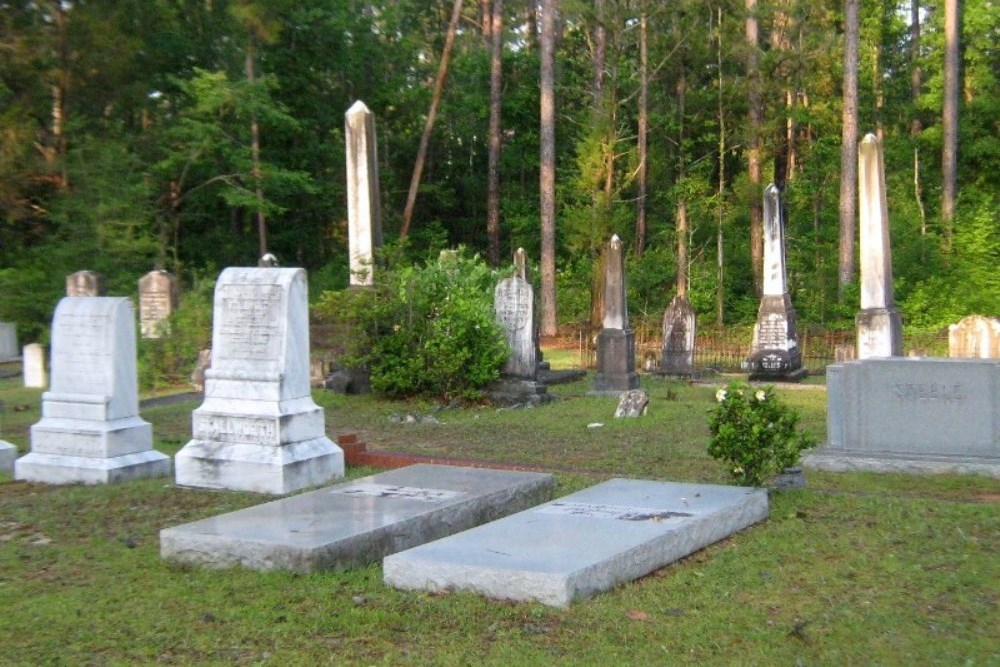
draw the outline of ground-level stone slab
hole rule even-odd
[[[767,517],[768,503],[766,491],[754,488],[614,479],[486,525],[389,556],[383,561],[385,583],[396,588],[419,590],[470,590],[498,599],[533,601],[560,607],[643,576]]]
[[[3,440],[0,440],[0,472],[13,472],[18,450],[15,445]]]
[[[389,554],[458,532],[544,502],[550,498],[555,479],[547,474],[420,464],[390,471],[164,530],[160,532],[161,556],[167,560],[219,568],[239,566],[257,570],[282,569],[303,572],[327,569],[346,569],[376,561]]]

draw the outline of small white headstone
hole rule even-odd
[[[176,309],[178,305],[178,292],[176,280],[172,274],[163,270],[155,270],[142,277],[139,282],[139,298],[140,330],[142,338],[159,338],[164,329],[167,320]]]
[[[66,277],[66,296],[104,296],[104,291],[103,280],[101,276],[93,271],[85,270],[81,270]]]
[[[37,343],[31,343],[23,347],[23,368],[24,386],[31,388],[45,388],[47,384],[45,365],[45,352],[43,346]]]
[[[15,479],[52,483],[105,483],[169,474],[170,458],[152,449],[152,428],[138,416],[135,328],[135,317],[130,299],[109,297],[66,297],[57,305],[52,326],[52,371],[51,390],[42,395],[42,419],[31,427],[31,452],[16,462]]]
[[[205,401],[193,414],[193,439],[175,456],[176,480],[179,485],[283,494],[320,484],[344,475],[343,452],[325,434],[324,411],[312,401],[310,383],[308,302],[305,270],[294,268],[230,268],[222,271],[215,289],[212,362],[205,375]]]

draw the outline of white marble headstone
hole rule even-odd
[[[312,401],[310,382],[308,302],[305,270],[296,268],[228,268],[221,273],[215,290],[212,357],[211,366],[205,373],[205,401],[193,414],[193,439],[176,455],[176,481],[180,485],[282,494],[324,483],[344,474],[343,452],[325,434],[324,411]]]
[[[45,352],[43,346],[37,343],[32,343],[24,346],[23,351],[23,368],[24,386],[31,388],[45,388],[47,384],[45,365]]]
[[[176,309],[178,305],[178,292],[176,280],[172,274],[163,270],[154,270],[141,278],[139,282],[139,297],[140,333],[143,338],[159,338],[167,320]]]
[[[51,389],[42,395],[42,419],[31,427],[31,452],[16,462],[16,479],[54,483],[110,483],[134,478],[169,474],[170,458],[152,449],[152,428],[138,416],[135,329],[135,317],[130,299],[113,297],[66,297],[57,305],[52,326],[52,348]]]
[[[494,305],[496,318],[511,350],[511,354],[502,371],[504,375],[534,380],[537,375],[537,363],[534,330],[534,297],[531,285],[521,277],[515,276],[500,281],[496,287]]]
[[[373,252],[382,242],[379,178],[377,156],[377,143],[374,116],[364,103],[359,100],[345,113],[345,123],[350,269],[350,285],[373,285]]]

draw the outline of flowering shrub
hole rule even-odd
[[[772,387],[756,389],[745,383],[733,382],[727,388],[716,391],[716,404],[710,413],[709,422],[711,436],[708,451],[713,458],[726,462],[731,476],[740,485],[761,486],[774,475],[797,463],[802,451],[816,444],[811,436],[796,429],[799,417],[796,411],[779,401]]]

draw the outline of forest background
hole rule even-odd
[[[109,294],[136,294],[138,277],[160,264],[195,292],[227,265],[254,265],[264,249],[309,271],[311,295],[345,287],[348,282],[344,112],[359,98],[376,114],[384,230],[416,261],[461,243],[500,266],[522,245],[532,259],[553,261],[559,323],[591,321],[603,245],[614,232],[627,243],[630,309],[635,317],[656,321],[682,281],[703,327],[751,323],[758,307],[761,196],[770,181],[784,192],[789,289],[801,321],[832,328],[852,326],[857,297],[853,239],[854,213],[841,193],[842,156],[854,102],[844,94],[856,76],[858,136],[875,131],[884,141],[897,301],[909,326],[937,328],[971,313],[998,315],[1000,242],[1000,5],[992,0],[677,0],[666,4],[644,0],[309,0],[4,0],[0,2],[0,318],[17,322],[21,341],[43,340],[66,275],[84,267],[105,275]],[[546,39],[553,44],[555,191],[540,187],[544,134],[540,126]],[[411,215],[407,196],[436,88],[442,90]],[[948,46],[954,48],[957,102],[946,96]],[[540,226],[549,205],[554,213],[554,245],[546,248]],[[957,12],[958,37],[946,39],[946,15]]]

